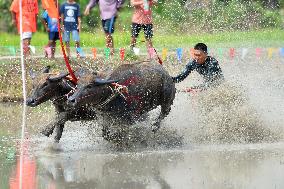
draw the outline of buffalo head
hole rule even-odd
[[[77,87],[73,95],[68,98],[68,104],[72,105],[73,106],[79,106],[89,104],[96,105],[100,103],[106,99],[111,95],[112,91],[110,87],[111,83],[117,82],[117,80],[113,80],[103,79],[96,73],[92,72],[89,72],[80,78],[78,82]]]
[[[29,106],[34,107],[40,104],[58,96],[66,94],[71,90],[71,86],[70,89],[66,89],[66,87],[62,85],[62,79],[66,77],[69,74],[55,74],[49,73],[49,69],[45,68],[42,73],[33,76],[33,88],[31,94],[27,100],[26,104]]]

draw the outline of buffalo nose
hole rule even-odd
[[[69,97],[68,100],[68,104],[75,105],[76,103],[76,99],[73,97]]]
[[[36,101],[32,98],[28,98],[26,102],[27,107],[28,106],[32,106],[35,102]]]

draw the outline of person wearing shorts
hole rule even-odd
[[[52,58],[54,58],[56,46],[56,42],[59,38],[58,25],[58,20],[55,18],[53,18],[49,17],[47,10],[45,10],[42,15],[42,19],[41,20],[45,28],[48,33],[48,38],[49,40],[47,45],[45,48],[45,57]]]
[[[152,40],[153,34],[152,14],[152,12],[153,0],[131,0],[131,4],[134,8],[134,10],[132,18],[132,25],[131,30],[132,28],[131,37],[131,42],[130,47],[132,51],[135,46],[136,46],[137,38],[138,37],[141,30],[142,29],[143,29],[146,42],[146,46],[148,50],[149,53],[151,48],[153,48]]]
[[[38,12],[38,1],[36,0],[22,0],[22,24],[23,22],[22,26],[22,37],[24,57],[27,58],[30,56],[30,45],[33,31],[34,32],[36,32],[36,20]],[[13,0],[12,5],[11,3],[10,9],[12,16],[12,20],[13,24],[17,27],[19,34],[20,32],[20,17],[19,19],[20,13],[19,4],[19,0]]]
[[[63,39],[66,45],[66,49],[68,57],[70,57],[70,35],[72,35],[73,42],[74,40],[77,53],[77,57],[79,58],[81,56],[79,51],[80,47],[80,40],[79,33],[81,30],[81,17],[80,8],[79,4],[74,1],[76,0],[68,0],[63,4],[61,5],[60,10],[60,14],[63,21]]]
[[[109,48],[110,48],[110,54],[113,55],[114,53],[114,46],[112,34],[114,33],[114,27],[117,15],[118,10],[119,10],[124,2],[124,0],[90,0],[84,12],[85,15],[89,15],[90,10],[97,4],[99,5],[101,19],[102,21],[102,25],[105,35],[106,43],[106,47]]]

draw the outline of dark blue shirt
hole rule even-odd
[[[80,10],[80,6],[76,3],[71,3],[65,2],[67,3],[62,4],[60,8],[60,14],[63,14],[64,18],[63,22],[64,26],[64,28],[66,31],[70,31],[77,30],[78,24],[78,17],[82,16],[81,15]]]
[[[177,83],[183,81],[193,70],[197,71],[200,75],[202,75],[204,79],[206,84],[210,84],[218,82],[223,80],[224,79],[221,68],[220,67],[218,62],[214,57],[208,56],[207,57],[204,64],[199,64],[194,60],[190,61],[186,66],[185,70],[180,74],[177,76],[172,78],[175,83]]]

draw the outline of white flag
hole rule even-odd
[[[248,48],[242,48],[242,52],[241,59],[244,60],[246,55],[248,54]]]

